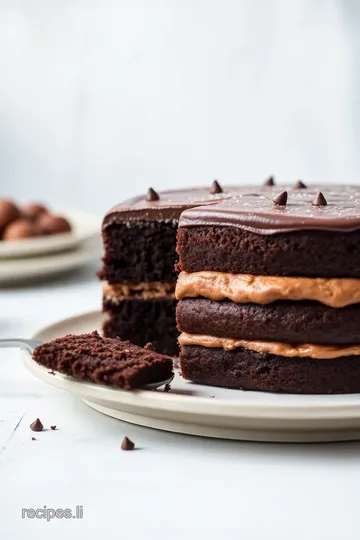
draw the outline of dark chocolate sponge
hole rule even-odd
[[[351,356],[335,359],[287,358],[240,348],[233,351],[228,351],[221,348],[209,348],[197,346],[185,346],[181,348],[180,359],[180,365],[182,376],[187,379],[200,384],[241,389],[276,392],[281,393],[306,394],[355,393],[360,393],[360,356]]]
[[[103,311],[107,313],[108,317],[103,324],[103,332],[106,337],[118,337],[128,340],[137,345],[142,346],[151,341],[156,351],[173,356],[178,355],[178,347],[177,340],[178,334],[176,326],[175,315],[176,301],[172,299],[129,299],[121,301],[118,305],[104,298],[103,303]]]
[[[340,232],[313,230],[308,230],[272,235],[261,235],[238,228],[222,226],[179,227],[177,239],[177,251],[179,255],[178,269],[189,272],[196,272],[209,270],[230,273],[279,276],[339,277],[360,277],[360,230],[349,232]]]
[[[147,384],[168,379],[172,376],[172,361],[169,357],[156,353],[150,348],[141,348],[129,342],[118,339],[102,338],[96,331],[90,334],[76,335],[69,335],[38,346],[33,353],[33,359],[40,364],[51,370],[55,370],[80,380],[85,380],[114,387],[128,389],[139,388]]]
[[[105,254],[103,261],[103,267],[99,274],[99,278],[110,283],[134,283],[154,281],[175,282],[177,277],[174,268],[176,256],[175,252],[177,223],[173,222],[133,222],[128,225],[124,224],[113,224],[103,230],[103,239]]]
[[[249,340],[279,341],[287,343],[340,344],[355,344],[360,342],[360,305],[358,304],[339,309],[331,308],[316,302],[306,301],[293,302],[289,301],[280,301],[265,305],[255,304],[237,304],[227,300],[220,302],[202,298],[180,300],[177,306],[177,322],[179,331],[194,334],[203,334],[213,336]]]

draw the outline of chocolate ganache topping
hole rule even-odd
[[[267,192],[260,188],[257,192],[237,194],[232,197],[210,206],[201,206],[185,211],[180,218],[180,227],[190,227],[214,225],[235,227],[263,235],[268,235],[305,230],[350,231],[360,229],[360,186],[340,186],[330,185],[328,186],[308,186],[307,189],[296,190],[285,187],[289,194],[286,206],[273,205],[273,190]],[[326,198],[327,205],[316,206],[312,204],[320,189]]]
[[[298,189],[293,185],[287,186],[224,186],[222,193],[209,193],[209,187],[167,191],[159,192],[159,200],[148,200],[146,194],[128,200],[113,207],[106,215],[103,222],[103,229],[115,224],[149,221],[179,221],[179,227],[190,227],[215,225],[236,227],[263,235],[269,235],[304,230],[350,231],[360,229],[360,186],[339,186],[334,185],[309,186],[305,189]],[[275,205],[273,200],[279,193],[279,188],[288,191],[287,205]],[[314,206],[312,202],[320,190],[327,200],[327,206]]]
[[[173,190],[158,192],[158,199],[151,198],[146,195],[138,196],[120,203],[111,209],[106,215],[103,222],[103,228],[119,223],[140,221],[167,220],[178,220],[183,210],[201,205],[213,204],[230,197],[247,191],[250,192],[255,188],[245,187],[224,186],[221,193],[209,193],[209,187],[178,190]]]

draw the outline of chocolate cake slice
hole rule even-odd
[[[107,213],[103,221],[102,231],[104,250],[103,265],[98,275],[103,282],[103,310],[107,315],[103,328],[104,336],[128,339],[141,347],[150,340],[157,351],[174,356],[178,354],[176,320],[175,313],[176,303],[175,296],[176,272],[174,267],[176,260],[176,236],[180,214],[183,210],[199,205],[213,204],[230,197],[242,188],[223,188],[215,181],[212,186],[175,191],[156,192],[150,188],[147,195],[135,197],[116,206]]]
[[[47,368],[73,377],[77,379],[124,389],[131,389],[140,388],[148,384],[168,380],[173,374],[173,366],[171,358],[153,351],[151,345],[141,348],[121,339],[103,338],[96,332],[90,334],[74,335],[68,335],[40,345],[34,350],[33,359],[38,363]]]
[[[197,383],[255,390],[296,393],[337,393],[360,392],[360,188],[355,186],[306,187],[303,183],[282,191],[269,185],[249,193],[242,192],[216,204],[184,210],[180,219],[177,244],[179,277],[176,289],[178,326],[180,332],[180,366],[183,377]]]

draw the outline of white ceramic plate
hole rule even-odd
[[[296,442],[309,442],[351,440],[360,439],[360,395],[316,396],[302,396],[240,391],[197,385],[186,382],[177,374],[171,385],[171,391],[167,393],[161,389],[154,391],[127,391],[112,389],[104,386],[80,382],[57,373],[53,375],[33,361],[30,354],[22,352],[26,367],[37,377],[48,383],[76,394],[91,407],[103,413],[128,422],[163,430],[195,435],[223,438],[261,441]],[[101,312],[92,312],[64,320],[40,330],[33,338],[45,341],[71,333],[82,333],[100,330],[102,316]]]
[[[100,234],[101,224],[101,220],[98,216],[76,210],[69,211],[55,211],[54,213],[61,215],[68,219],[72,227],[71,233],[65,233],[54,235],[24,239],[16,241],[0,241],[0,259],[4,259],[25,257],[53,253],[71,249],[78,247],[82,242]]]
[[[39,255],[32,257],[25,257],[21,259],[6,259],[0,260],[0,286],[12,285],[18,283],[59,275],[64,272],[76,269],[96,260],[100,261],[102,251],[100,238],[96,238],[81,244],[77,249],[44,255]]]

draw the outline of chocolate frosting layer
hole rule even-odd
[[[298,230],[352,231],[360,229],[360,186],[337,186],[312,186],[305,189],[297,190],[283,186],[289,192],[286,206],[275,205],[272,198],[279,193],[279,186],[274,187],[263,187],[238,193],[215,204],[188,209],[183,212],[180,219],[179,227],[190,227],[214,225],[235,227],[259,234],[267,235],[291,232]],[[327,206],[314,206],[312,202],[319,191],[323,193],[327,202]]]
[[[244,188],[231,186],[223,187],[222,193],[210,193],[210,186],[202,188],[196,188],[180,190],[173,190],[158,192],[159,200],[148,200],[151,198],[144,195],[135,197],[119,204],[112,208],[106,215],[103,222],[103,228],[119,223],[139,221],[151,221],[178,220],[181,214],[184,210],[198,206],[213,204],[247,191],[251,191],[252,187]]]
[[[303,189],[296,189],[296,186],[263,186],[225,186],[222,193],[210,193],[209,187],[158,192],[159,200],[152,200],[144,194],[125,201],[112,208],[106,215],[103,222],[103,228],[120,223],[150,221],[180,221],[179,227],[188,227],[214,225],[238,227],[258,234],[267,235],[303,230],[351,231],[360,229],[360,186],[309,186]],[[287,206],[274,204],[273,199],[278,195],[280,190],[288,192]],[[328,202],[326,206],[314,206],[312,202],[320,190]]]
[[[178,338],[180,346],[198,346],[212,348],[223,348],[226,350],[233,350],[240,347],[252,350],[258,352],[293,358],[333,359],[360,355],[360,345],[342,345],[336,346],[332,345],[302,344],[297,345],[279,342],[256,340],[258,341],[239,340],[231,338],[223,338],[211,336],[191,334],[184,332]]]
[[[182,271],[178,277],[175,294],[177,299],[203,297],[218,301],[227,299],[237,303],[268,304],[282,300],[293,301],[302,301],[307,300],[319,302],[333,308],[341,308],[351,305],[360,303],[360,279],[344,278],[317,278],[274,276],[266,276],[243,274],[232,274],[210,271],[206,271],[190,273]]]

